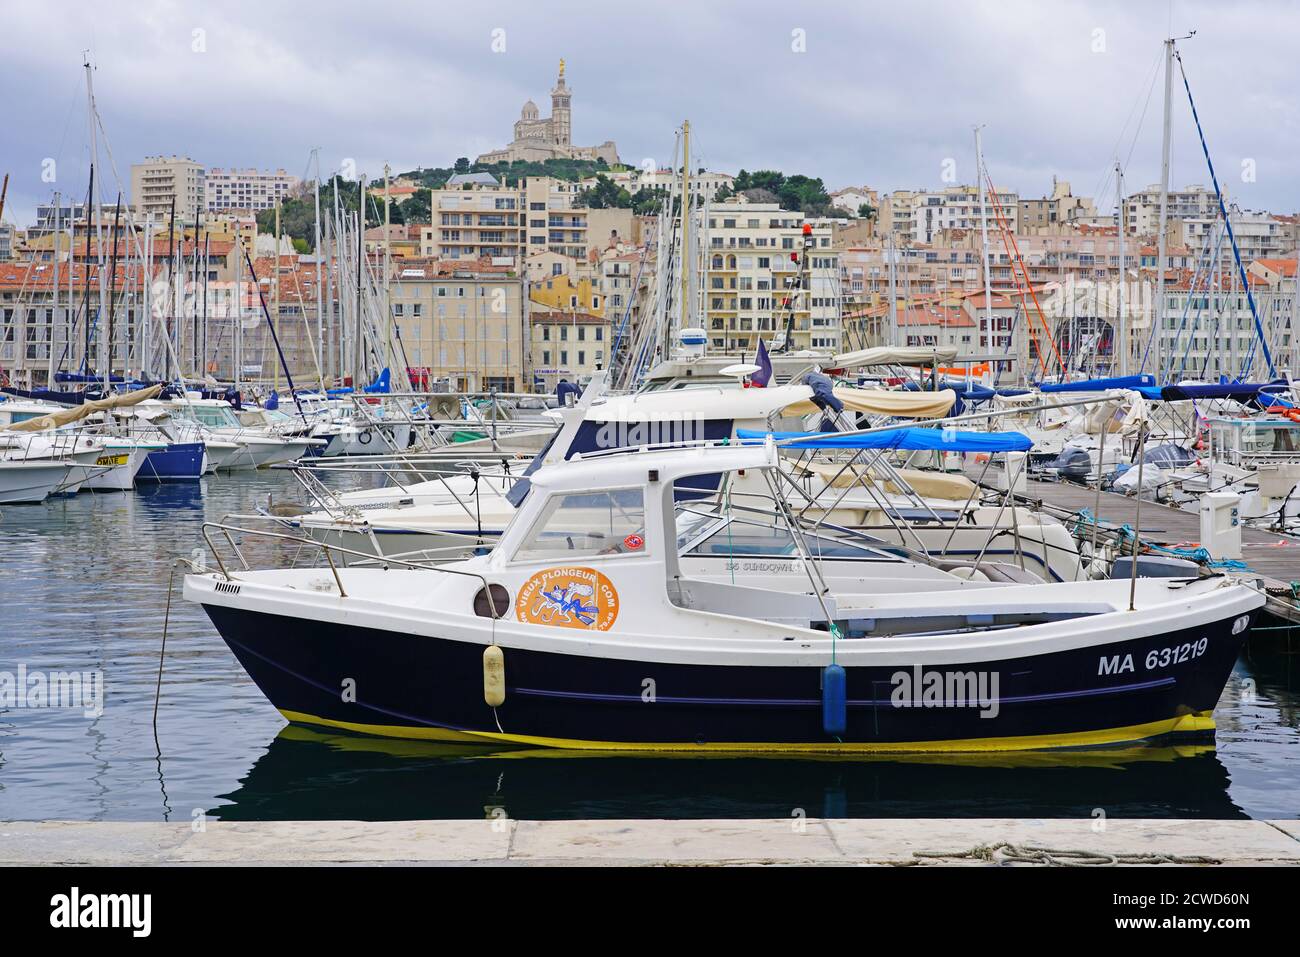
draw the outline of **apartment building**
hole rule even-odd
[[[191,223],[206,208],[205,175],[204,166],[187,157],[171,156],[145,157],[143,162],[131,166],[131,197],[135,207],[142,218],[165,222],[171,214],[173,200],[177,220]]]
[[[207,170],[204,180],[205,209],[210,212],[222,212],[232,210],[250,210],[255,212],[273,208],[299,186],[300,178],[289,175],[283,168],[273,171],[260,171],[254,168],[244,169],[229,169],[214,168]]]
[[[553,392],[561,378],[574,382],[608,366],[607,358],[610,345],[610,322],[606,317],[582,312],[561,312],[534,309],[530,315],[531,341],[531,365],[535,387],[546,392]]]
[[[790,308],[794,314],[792,349],[838,350],[840,346],[840,252],[833,247],[830,225],[815,225],[809,237],[803,235],[804,215],[773,204],[728,201],[709,208],[705,234],[702,312],[711,350],[753,353],[760,338],[768,342],[785,329]],[[790,289],[798,267],[790,257],[808,247],[810,288],[796,292]]]
[[[1285,223],[1269,213],[1232,210],[1229,214],[1232,230],[1243,260],[1278,258],[1295,253],[1296,248],[1291,231]],[[1222,222],[1216,210],[1214,215],[1184,218],[1169,223],[1166,235],[1166,242],[1212,254],[1217,245],[1224,256],[1232,256],[1231,245],[1224,234]]]
[[[453,390],[476,392],[504,392],[531,391],[531,367],[524,280],[509,266],[484,259],[472,262],[419,262],[408,260],[396,265],[390,279],[390,299],[393,321],[410,367],[424,371],[434,380],[447,379]]]
[[[894,190],[881,199],[878,217],[879,229],[882,235],[894,235],[899,236],[910,233],[912,228],[912,210],[918,193],[908,190]]]
[[[998,202],[994,203],[993,195],[987,195],[982,207],[978,186],[954,186],[938,191],[920,191],[913,195],[910,234],[914,242],[931,243],[942,231],[954,229],[980,230],[982,218],[982,209],[987,211],[988,227],[993,234],[1003,225],[1013,233],[1019,230],[1019,198],[1015,192],[998,190]]]
[[[1026,231],[1036,228],[1093,219],[1097,213],[1091,198],[1072,196],[1070,182],[1054,180],[1051,195],[1040,199],[1019,199],[1019,230]]]
[[[1155,235],[1159,230],[1161,195],[1159,183],[1126,197],[1126,224],[1130,235]],[[1213,191],[1206,189],[1202,184],[1187,185],[1183,190],[1171,190],[1168,194],[1167,219],[1194,219],[1211,218],[1218,212],[1218,201]]]
[[[575,206],[580,184],[549,177],[528,177],[521,186],[504,186],[495,180],[472,182],[432,191],[433,224],[422,228],[420,247],[421,256],[449,260],[478,260],[484,258],[521,267],[531,252],[550,251],[577,259],[585,258],[590,250],[604,248],[611,236],[632,237],[634,217],[630,209],[591,209]]]

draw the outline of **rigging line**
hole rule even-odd
[[[1209,248],[1212,233],[1207,233],[1199,256],[1197,269],[1189,281],[1188,293],[1171,348],[1168,370],[1171,374],[1168,381],[1172,381],[1173,351],[1185,328],[1192,301],[1195,296],[1203,268],[1208,276]],[[1190,349],[1195,331],[1195,327],[1189,335],[1179,372],[1180,379],[1184,370],[1187,354]],[[1195,322],[1199,325],[1200,310],[1198,305]],[[1157,376],[1158,380],[1164,380],[1163,369]],[[1217,255],[1220,246],[1216,241],[1215,254]]]
[[[1118,156],[1118,152],[1124,138],[1124,134],[1128,127],[1137,108],[1137,99],[1135,99],[1128,117],[1122,125],[1109,155]],[[1153,63],[1146,101],[1148,105],[1154,90],[1160,64],[1163,57],[1163,51],[1156,56]],[[1114,169],[1108,168],[1093,193],[1094,197],[1104,195],[1105,189],[1109,184]],[[1135,130],[1133,142],[1135,144],[1148,108],[1144,106],[1138,126]],[[1130,158],[1133,153],[1130,148]],[[1129,165],[1126,160],[1125,166]]]
[[[1175,54],[1203,151],[1221,213],[1233,251],[1234,257],[1254,323],[1256,334],[1259,338],[1264,358],[1267,364],[1269,376],[1276,377],[1276,369],[1266,341],[1254,298],[1231,223],[1217,179],[1206,140],[1180,54]],[[1158,273],[1163,278],[1163,263],[1157,263]]]

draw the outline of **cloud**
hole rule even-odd
[[[1180,2],[1169,9],[1119,2],[1045,4],[1024,0],[978,5],[950,0],[902,4],[791,5],[758,0],[612,5],[591,3],[482,3],[449,10],[435,4],[317,2],[307,8],[262,2],[105,4],[75,0],[58,6],[8,3],[0,14],[0,32],[7,40],[0,81],[6,92],[0,170],[11,173],[9,219],[21,222],[54,190],[84,194],[88,143],[81,52],[91,50],[97,99],[118,172],[129,181],[129,165],[149,153],[180,153],[211,166],[281,167],[301,175],[315,146],[327,171],[351,157],[367,175],[451,162],[505,144],[522,102],[531,97],[545,112],[558,58],[566,57],[578,144],[615,140],[625,161],[669,160],[679,122],[691,119],[698,154],[711,169],[771,168],[822,176],[830,188],[859,183],[887,189],[939,185],[943,161],[954,159],[960,179],[973,179],[972,124],[983,124],[986,159],[998,185],[1041,196],[1057,175],[1085,195],[1114,188],[1109,171],[1119,153],[1133,189],[1158,180],[1162,89],[1155,71],[1165,33],[1199,31],[1180,46],[1223,187],[1243,206],[1293,211],[1300,207],[1300,189],[1287,164],[1300,148],[1293,38],[1300,27],[1300,10],[1274,3]],[[1173,185],[1209,181],[1179,76],[1174,77]],[[57,160],[57,183],[42,180],[44,160]],[[104,170],[104,194],[110,203],[118,186]],[[1256,181],[1242,182],[1246,160],[1254,160]],[[1113,202],[1113,193],[1095,197],[1103,210]]]

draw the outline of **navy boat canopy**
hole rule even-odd
[[[1029,451],[1034,445],[1028,436],[1018,432],[971,432],[934,428],[906,427],[893,430],[858,434],[803,432],[768,432],[760,430],[738,429],[737,436],[743,441],[764,441],[769,435],[788,448],[831,449],[892,449],[926,451],[992,452]]]
[[[1074,382],[1052,383],[1040,383],[1039,390],[1044,393],[1105,391],[1115,389],[1138,389],[1155,385],[1155,377],[1149,374],[1082,380]]]
[[[1148,399],[1166,401],[1184,401],[1200,399],[1226,398],[1245,403],[1255,399],[1260,393],[1272,388],[1286,389],[1285,383],[1226,383],[1216,384],[1171,385],[1162,387],[1148,387],[1137,390]]]

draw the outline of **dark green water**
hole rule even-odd
[[[512,818],[591,818],[996,816],[1125,817],[1300,817],[1300,689],[1286,631],[1256,632],[1219,704],[1217,747],[1149,748],[975,758],[843,759],[640,757],[490,750],[371,739],[288,727],[252,684],[197,606],[174,600],[155,744],[151,720],[170,561],[200,545],[200,523],[267,501],[300,498],[291,475],[261,472],[206,479],[200,486],[164,486],[4,508],[0,526],[0,671],[103,671],[105,686],[103,714],[88,717],[79,709],[12,709],[0,712],[0,819],[188,820],[198,811],[230,819],[331,819],[478,818],[501,808]],[[251,562],[279,560],[288,554],[284,546],[248,545]],[[1300,654],[1300,632],[1290,646]]]

